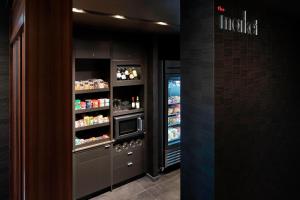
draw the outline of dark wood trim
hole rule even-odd
[[[72,120],[72,87],[72,66],[71,62],[72,50],[72,0],[61,1],[59,0],[47,1],[30,0],[32,1],[16,1],[12,8],[10,30],[11,55],[10,72],[10,138],[11,160],[10,183],[10,199],[15,200],[25,199],[36,200],[43,199],[72,200]],[[13,67],[17,58],[18,63],[18,75],[14,73]],[[18,55],[12,53],[14,44],[19,46]],[[13,93],[16,85],[20,88],[18,93]]]
[[[14,0],[13,3],[11,12],[10,33],[10,42],[12,43],[20,33],[21,29],[25,22],[25,0]]]
[[[9,108],[10,106],[10,199],[17,200],[21,199],[22,189],[22,176],[21,171],[22,163],[21,148],[20,115],[21,111],[20,110],[21,106],[19,100],[21,99],[19,91],[20,90],[20,86],[21,54],[21,39],[19,36],[11,46],[10,51],[10,70],[9,75],[10,73],[10,103]]]
[[[26,2],[25,34],[26,50],[26,123],[26,173],[26,199],[34,200],[38,200],[42,199],[47,200],[72,200],[72,120],[72,82],[72,0],[54,0],[48,1],[32,0]]]

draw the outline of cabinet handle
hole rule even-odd
[[[105,149],[107,149],[112,145],[109,144],[107,145],[105,145]]]
[[[133,152],[128,152],[128,156],[133,154]]]
[[[130,167],[134,164],[131,162],[130,162],[128,163],[128,167]]]

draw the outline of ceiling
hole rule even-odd
[[[91,12],[83,14],[78,13],[74,13],[74,20],[76,24],[88,25],[106,29],[112,29],[126,31],[159,32],[157,33],[173,33],[179,32],[180,22],[180,0],[110,0],[73,0],[73,7],[86,10]],[[113,18],[110,16],[111,14],[116,15],[121,15],[125,16],[130,19],[122,20]],[[153,23],[160,21],[165,22],[169,24],[168,26],[163,26]],[[107,16],[102,14],[109,14]],[[90,14],[94,12],[94,14]]]

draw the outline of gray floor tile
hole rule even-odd
[[[93,200],[180,200],[180,170],[176,170],[167,174],[162,175],[159,180],[153,181],[148,177],[146,176],[142,178],[127,184],[115,189],[111,192],[108,192],[92,199]]]

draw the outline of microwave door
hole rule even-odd
[[[137,119],[127,119],[129,120],[124,120],[119,122],[119,135],[121,136],[136,132],[137,132],[138,124],[138,123]]]
[[[115,119],[115,133],[116,139],[122,139],[130,137],[143,133],[143,115],[141,114],[137,114],[135,115],[129,115],[117,117]]]

